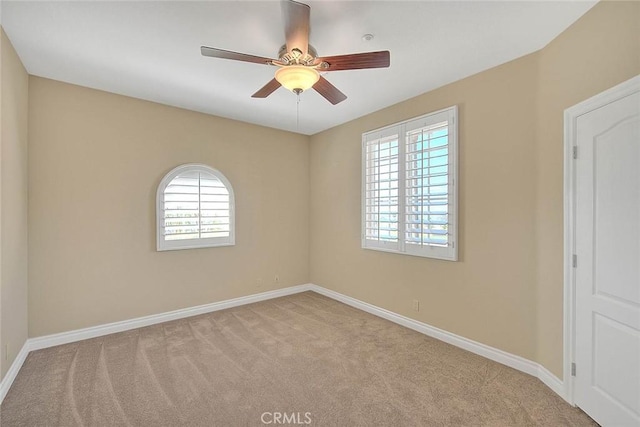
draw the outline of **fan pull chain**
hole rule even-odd
[[[296,125],[296,130],[299,131],[299,115],[300,97],[300,93],[297,93],[297,108]]]

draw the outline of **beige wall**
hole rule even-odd
[[[597,5],[575,24],[543,50],[313,136],[311,147],[311,278],[313,282],[449,331],[542,363],[555,374],[562,378],[562,316],[563,174],[562,127],[564,109],[640,72],[639,53],[640,26],[639,3],[606,2]],[[455,104],[460,107],[460,180],[460,262],[454,263],[364,250],[360,248],[360,138],[362,132]],[[420,313],[411,311],[412,299],[420,300]]]
[[[29,334],[33,337],[173,310],[308,282],[308,229],[309,148],[307,137],[206,115],[31,76],[29,95]],[[221,171],[233,185],[236,198],[236,246],[160,252],[155,251],[155,198],[157,186],[164,175],[177,165],[192,162],[205,163]],[[260,288],[256,284],[259,277],[264,281]],[[273,283],[276,273],[281,281]]]
[[[535,161],[535,134],[537,55],[530,55],[489,71],[468,78],[312,137],[311,150],[311,276],[312,282],[444,329],[528,358],[535,358],[535,240]],[[459,263],[385,253],[360,249],[361,132],[452,105],[459,106]],[[411,310],[413,298],[420,301],[420,313]]]
[[[540,69],[536,158],[538,163],[537,190],[537,206],[538,308],[538,353],[537,360],[558,376],[562,375],[563,275],[563,111],[568,108],[640,73],[640,2],[607,2],[599,4],[542,50],[539,59]]]
[[[0,192],[0,379],[3,378],[11,364],[27,339],[27,176],[27,122],[28,76],[20,60],[3,30],[0,30],[1,60],[1,88]]]

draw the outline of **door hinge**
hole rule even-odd
[[[572,264],[573,268],[577,268],[577,255],[574,254],[572,257]]]
[[[577,146],[573,146],[572,151],[573,159],[577,159],[578,153],[578,148]]]
[[[571,365],[571,376],[576,376],[576,365],[577,364],[573,363]]]

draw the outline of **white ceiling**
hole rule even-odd
[[[250,96],[273,77],[275,67],[203,57],[199,54],[201,45],[275,58],[284,38],[280,4],[276,1],[118,1],[31,2],[2,0],[2,25],[30,74],[229,118],[305,134],[313,134],[540,49],[592,7],[595,1],[311,1],[311,42],[321,56],[383,50],[391,51],[391,67],[386,69],[342,71],[325,74],[326,78],[349,97],[334,107],[313,90],[301,94],[298,126],[296,116],[296,96],[282,87],[266,99],[254,99]],[[367,43],[361,37],[368,32],[376,36]]]

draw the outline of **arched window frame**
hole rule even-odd
[[[228,179],[219,171],[207,165],[193,163],[178,166],[165,175],[158,187],[156,197],[156,234],[157,250],[162,251],[227,246],[235,245],[235,198],[233,188]],[[223,237],[216,237],[198,238],[179,240],[166,240],[164,236],[165,219],[164,214],[164,201],[165,190],[176,177],[189,172],[207,173],[216,177],[225,186],[229,193],[229,236]]]

